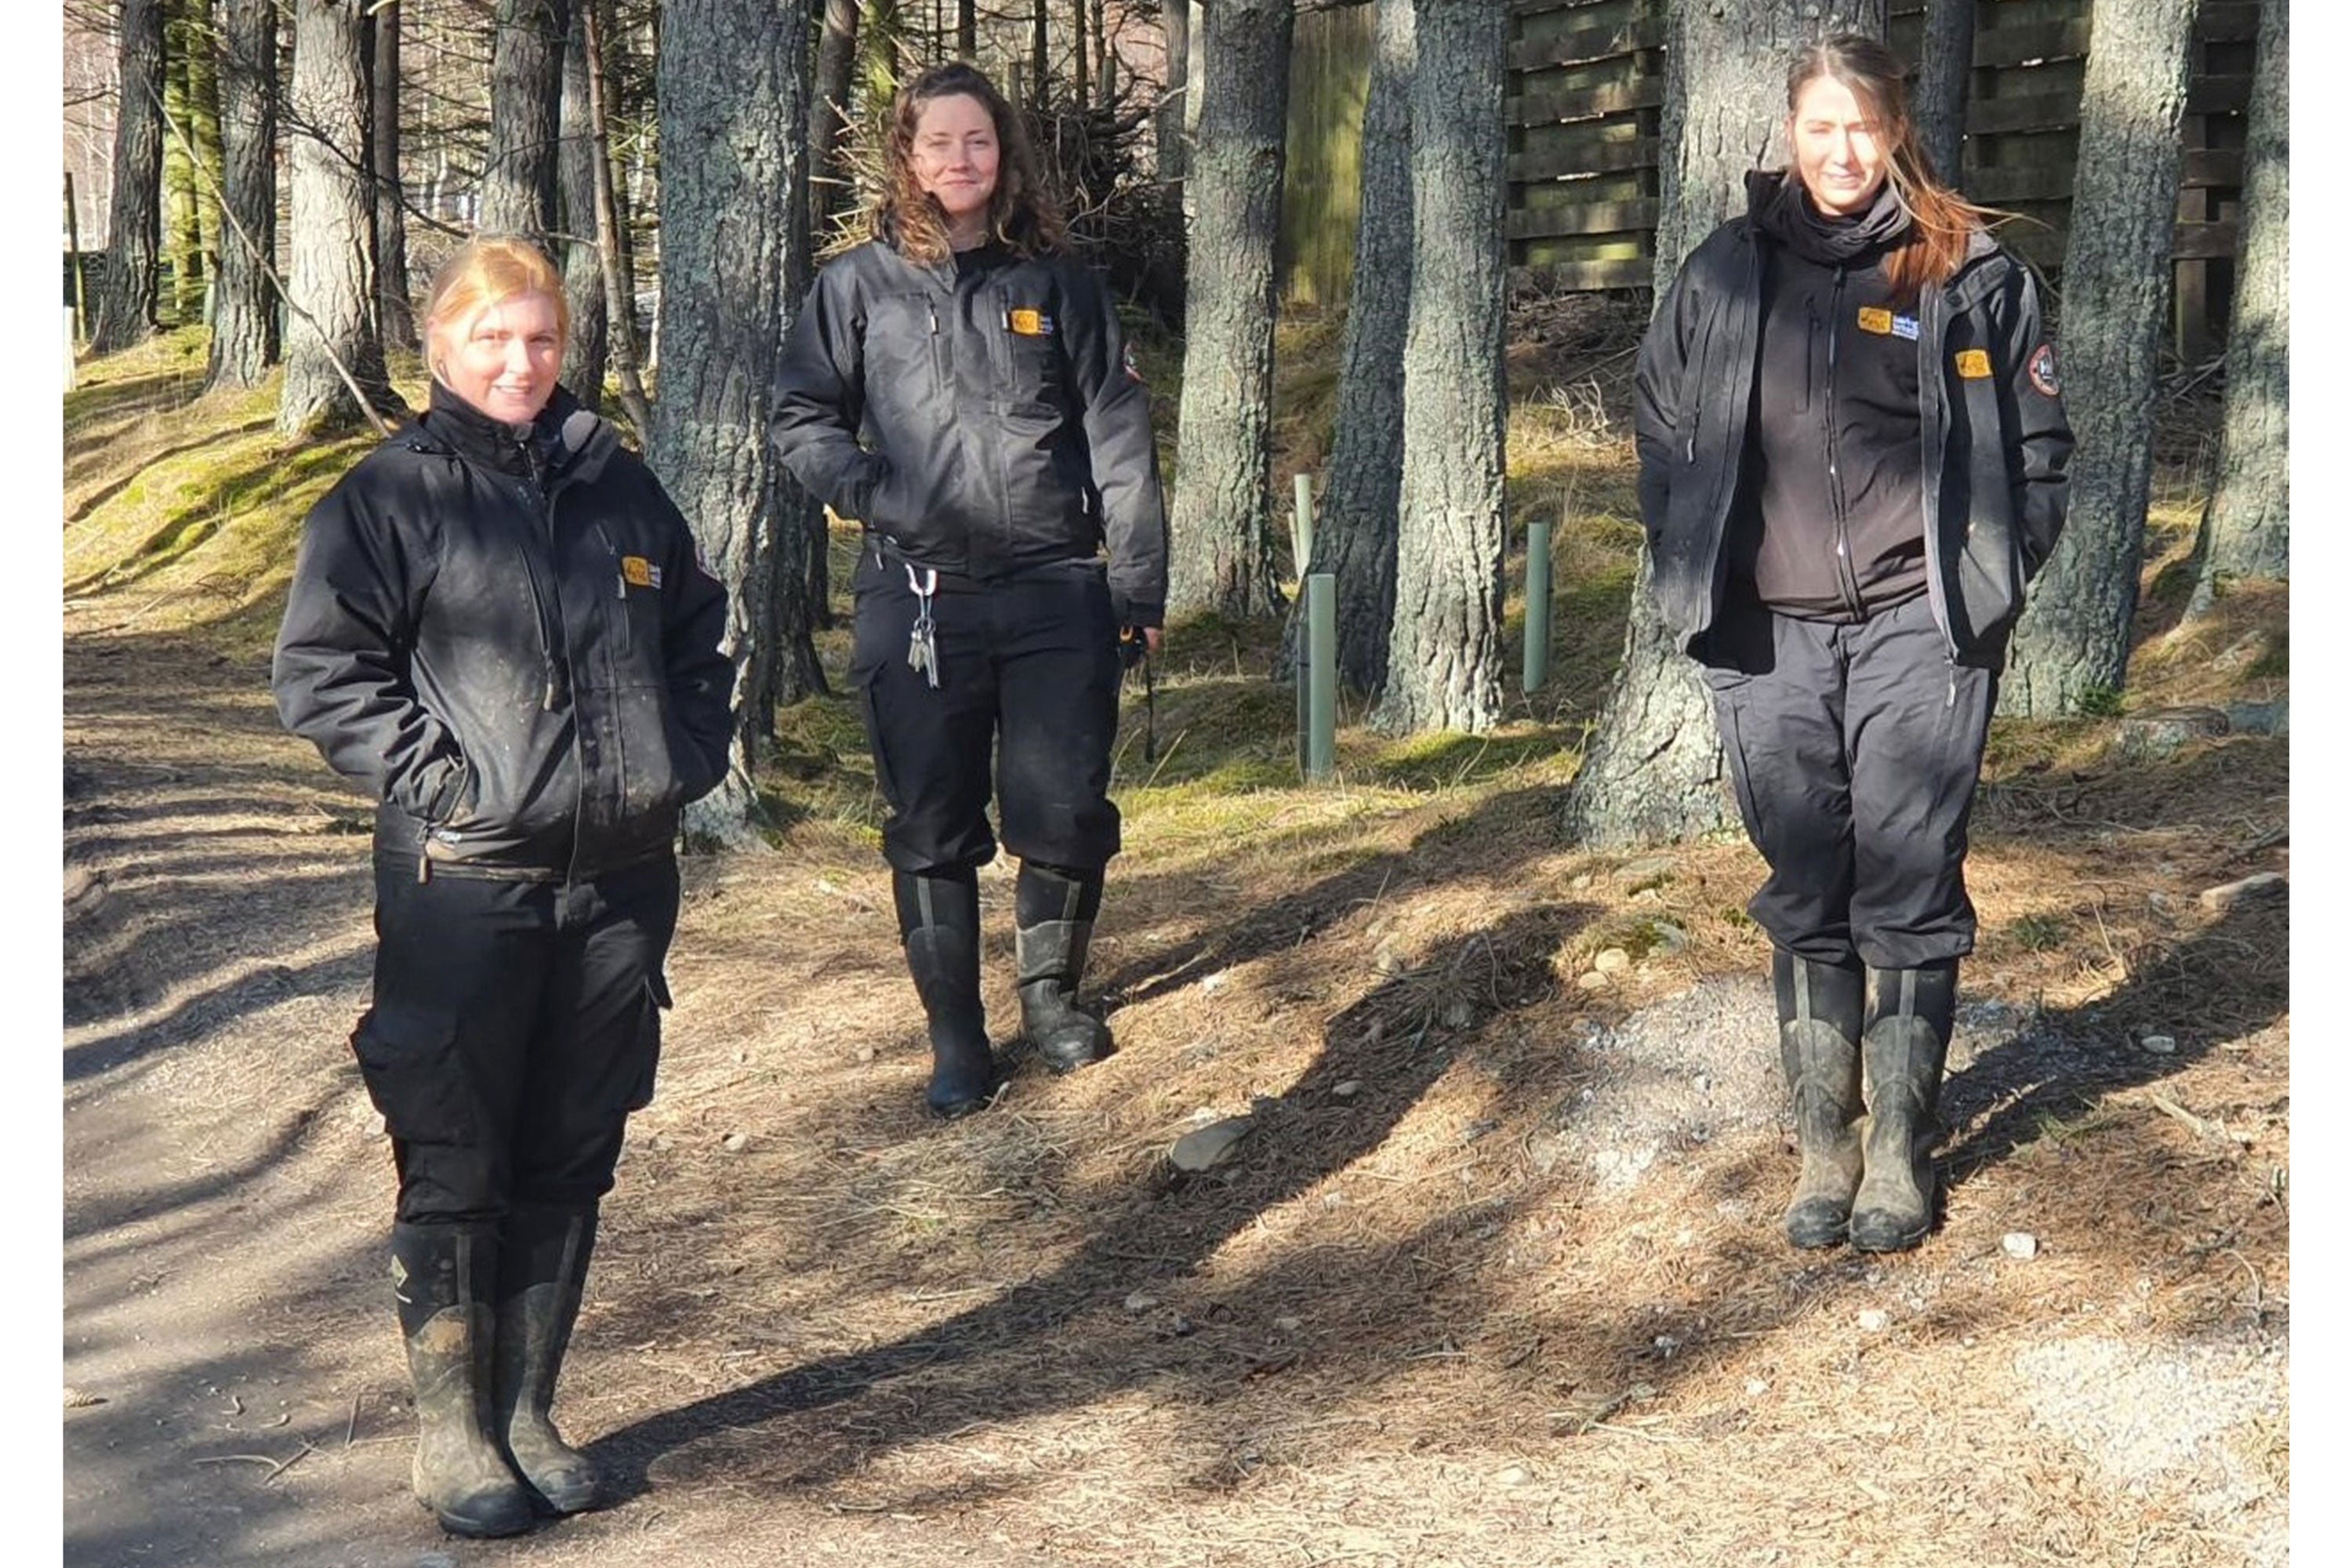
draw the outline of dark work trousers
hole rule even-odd
[[[1977,921],[1962,879],[1968,825],[1996,689],[1992,670],[1952,662],[1924,594],[1854,625],[1787,618],[1752,604],[1733,609],[1709,636],[1703,660],[1745,827],[1771,870],[1748,910],[1777,945],[1806,960],[1842,965],[1856,956],[1876,969],[1918,968],[1971,952]]]
[[[414,859],[376,862],[376,954],[373,1002],[352,1039],[363,1079],[388,1127],[400,1181],[396,1218],[404,1223],[496,1221],[519,1204],[573,1209],[592,1205],[611,1188],[627,1112],[649,1102],[659,1047],[659,1009],[669,1004],[661,969],[677,916],[679,887],[675,861],[666,857],[582,883],[534,882],[439,874],[419,883]]]
[[[1073,561],[986,582],[940,573],[931,603],[937,689],[908,659],[919,606],[905,562],[867,543],[853,580],[856,605],[852,677],[860,695],[878,785],[891,813],[882,831],[885,858],[895,869],[919,875],[983,865],[996,853],[988,817],[992,742],[996,797],[1003,843],[1016,857],[1080,872],[1099,870],[1119,848],[1119,816],[1108,795],[1120,672],[1111,603],[1103,566],[1094,561]]]

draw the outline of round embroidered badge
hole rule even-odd
[[[2059,395],[2060,388],[2054,353],[2052,346],[2045,342],[2038,347],[2030,358],[2028,368],[2029,377],[2036,390],[2047,397],[2056,398]]]

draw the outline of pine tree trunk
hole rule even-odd
[[[1308,571],[1334,574],[1339,675],[1357,693],[1377,697],[1385,680],[1396,596],[1398,501],[1404,438],[1403,362],[1414,259],[1411,114],[1415,55],[1413,0],[1378,0],[1360,142],[1359,215],[1331,446],[1314,526]],[[1301,617],[1295,605],[1286,630],[1281,675],[1296,669]]]
[[[704,557],[728,585],[730,606],[724,647],[739,661],[731,779],[692,816],[699,830],[743,838],[756,807],[749,789],[755,742],[772,730],[774,707],[812,689],[814,659],[806,625],[779,624],[778,572],[797,567],[802,500],[767,440],[773,364],[798,302],[786,298],[787,280],[807,265],[791,254],[793,205],[806,205],[808,0],[667,0],[663,11],[657,80],[663,164],[660,187],[662,381],[649,449],[651,464],[693,527]]]
[[[2125,685],[2148,499],[2160,353],[2166,324],[2180,163],[2180,119],[2186,101],[2196,0],[2100,0],[2093,13],[2065,268],[2059,366],[2077,443],[2070,472],[2068,517],[2053,556],[2036,579],[2017,631],[2000,695],[2001,712],[2045,719],[2106,705]]]
[[[492,58],[491,93],[492,120],[482,182],[479,229],[485,234],[526,235],[546,245],[554,229],[557,206],[557,138],[562,94],[562,57],[572,0],[499,0]]]
[[[163,177],[166,256],[173,279],[171,309],[175,322],[184,325],[200,318],[205,283],[197,173],[189,151],[194,144],[195,129],[190,78],[191,58],[199,37],[197,11],[205,0],[169,0],[166,25],[165,110],[166,122]]]
[[[1977,0],[1927,0],[1912,110],[1920,141],[1937,174],[1948,184],[1958,185],[1964,135],[1965,112],[1971,73]]]
[[[278,305],[267,268],[274,266],[277,202],[275,152],[278,116],[276,5],[273,0],[223,0],[220,79],[224,165],[225,226],[205,385],[245,389],[258,386],[279,355]]]
[[[812,160],[810,213],[813,234],[821,245],[836,215],[851,205],[846,171],[839,156],[849,130],[850,97],[856,51],[860,9],[857,0],[826,0],[814,76],[809,141]]]
[[[1187,170],[1187,132],[1186,106],[1190,94],[1190,53],[1192,0],[1161,0],[1161,17],[1166,62],[1166,80],[1161,100],[1154,116],[1157,175],[1162,184],[1184,179]]]
[[[1502,714],[1504,509],[1505,125],[1503,107],[1507,12],[1486,0],[1415,0],[1417,61],[1411,81],[1412,257],[1409,325],[1403,357],[1403,447],[1398,512],[1395,604],[1388,671],[1374,726],[1391,734],[1439,729],[1477,732],[1492,728]]]
[[[113,178],[105,260],[91,332],[93,353],[108,353],[135,345],[155,329],[156,319],[163,147],[164,25],[163,0],[123,0],[121,15],[120,87],[112,159]]]
[[[596,183],[602,149],[591,110],[588,8],[592,5],[604,5],[609,21],[610,0],[572,0],[565,44],[560,124],[559,202],[564,286],[570,318],[562,382],[587,407],[602,410],[608,349],[608,301],[598,234]]]
[[[2289,97],[2287,0],[2263,0],[2247,131],[2238,266],[2225,363],[2227,395],[2217,474],[2206,522],[2206,547],[2195,599],[2200,611],[2223,578],[2287,578],[2289,566],[2288,330]]]
[[[969,61],[976,60],[978,52],[976,0],[957,0],[956,23],[957,58]]]
[[[373,197],[364,146],[368,108],[362,0],[293,0],[294,51],[287,118],[303,129],[291,138],[289,292],[290,303],[286,371],[278,421],[282,435],[304,435],[365,416],[336,367],[339,361],[379,410],[399,408],[385,382],[382,346],[373,325]]]
[[[396,4],[375,12],[370,19],[371,159],[377,317],[383,339],[387,344],[415,347],[417,336],[408,274],[400,151],[401,50],[404,7]]]
[[[1675,7],[1669,43],[1654,298],[1662,300],[1689,250],[1742,205],[1748,169],[1786,162],[1780,129],[1787,117],[1786,71],[1797,47],[1825,32],[1850,31],[1885,37],[1885,0],[1841,0],[1826,6],[1803,0],[1738,0],[1732,4]],[[1654,605],[1646,552],[1637,571],[1621,667],[1565,803],[1564,829],[1571,839],[1601,847],[1689,837],[1722,829],[1733,822],[1722,749],[1704,685]]]
[[[1190,234],[1184,363],[1171,534],[1170,608],[1245,618],[1278,606],[1269,531],[1270,431],[1276,247],[1284,165],[1293,11],[1288,0],[1221,0],[1208,10],[1204,41],[1205,94],[1189,183],[1198,210]]]

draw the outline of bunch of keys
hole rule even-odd
[[[934,635],[935,623],[932,612],[932,601],[937,589],[938,574],[935,569],[925,568],[919,575],[912,564],[906,565],[909,588],[918,601],[918,614],[912,627],[908,659],[910,668],[923,675],[929,688],[936,689],[940,687],[939,658]]]

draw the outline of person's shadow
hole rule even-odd
[[[1328,1020],[1319,1054],[1281,1095],[1256,1100],[1241,1157],[1234,1164],[1186,1179],[1163,1169],[1102,1205],[1105,1216],[1067,1262],[949,1320],[870,1351],[837,1355],[652,1415],[608,1434],[590,1446],[616,1498],[641,1495],[663,1457],[711,1438],[805,1441],[792,1417],[870,1394],[919,1369],[954,1367],[952,1379],[930,1378],[906,1394],[868,1400],[832,1439],[805,1442],[793,1462],[794,1484],[814,1484],[854,1472],[879,1451],[945,1436],[974,1422],[1005,1423],[1170,1375],[1167,1362],[1138,1353],[1129,1324],[1067,1326],[1124,1294],[1180,1282],[1254,1221],[1380,1148],[1462,1050],[1557,988],[1549,959],[1594,916],[1589,905],[1534,903],[1464,939],[1444,942]],[[1198,1378],[1203,1400],[1233,1381],[1232,1366],[1178,1360],[1174,1375]],[[1415,1332],[1408,1269],[1386,1304],[1394,1333]],[[1041,1336],[1052,1335],[1054,1376],[1036,1375]],[[1243,1287],[1244,1298],[1281,1291],[1279,1264],[1273,1279]],[[1225,959],[1238,957],[1230,940],[1209,944]]]

